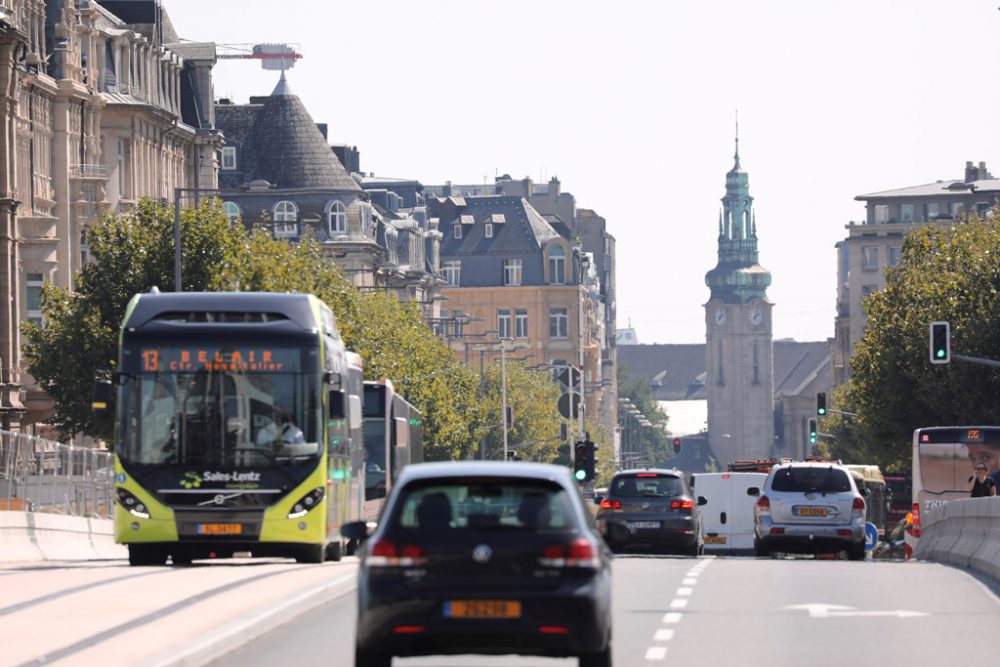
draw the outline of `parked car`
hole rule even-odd
[[[704,533],[704,551],[708,553],[737,555],[745,555],[754,553],[754,510],[756,499],[767,478],[767,473],[752,472],[694,473],[692,484],[692,492],[707,501],[700,509]]]
[[[601,500],[596,517],[598,528],[614,551],[638,549],[649,550],[672,549],[687,555],[698,556],[704,547],[702,521],[698,506],[704,499],[695,499],[682,473],[678,470],[658,469],[620,471],[613,477],[606,494]]]
[[[829,463],[790,462],[775,466],[769,474],[755,506],[755,553],[759,556],[768,556],[774,551],[793,553],[817,553],[846,551],[851,560],[865,559],[865,502],[849,472],[842,465]]]
[[[389,496],[377,527],[358,522],[344,525],[344,535],[363,542],[358,580],[358,613],[355,658],[356,667],[389,667],[392,657],[467,653],[578,656],[580,667],[609,667],[611,663],[610,553],[567,467],[533,463],[460,462],[413,464],[405,468]]]

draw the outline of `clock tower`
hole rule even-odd
[[[734,460],[766,458],[772,456],[774,443],[772,307],[766,296],[766,288],[771,284],[771,274],[758,263],[757,226],[748,184],[748,174],[740,165],[737,133],[734,167],[726,174],[726,190],[719,222],[717,266],[706,274],[706,282],[711,292],[706,308],[706,378],[709,443],[716,460],[722,467]]]

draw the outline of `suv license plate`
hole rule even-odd
[[[637,521],[635,522],[629,522],[628,524],[631,528],[638,529],[660,529],[660,522],[656,521]]]
[[[797,516],[825,517],[829,514],[827,508],[819,507],[797,507],[796,512]]]
[[[521,618],[521,602],[516,600],[452,600],[445,602],[443,611],[446,618]]]

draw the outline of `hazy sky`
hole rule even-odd
[[[962,177],[966,160],[983,161],[1000,175],[998,140],[1000,20],[997,0],[677,1],[510,0],[506,2],[379,0],[346,3],[326,0],[163,0],[181,37],[201,42],[296,42],[305,56],[287,76],[316,121],[329,123],[331,142],[358,145],[362,170],[381,176],[415,178],[426,184],[482,182],[502,173],[544,181],[556,175],[581,206],[603,214],[618,244],[618,326],[633,325],[644,344],[704,341],[705,273],[715,265],[718,212],[733,154],[734,110],[739,109],[741,163],[748,172],[758,223],[761,263],[773,273],[774,337],[818,341],[832,336],[836,291],[835,242],[845,237],[845,224],[864,215],[857,194]],[[240,102],[271,91],[278,77],[250,61],[222,61],[215,69],[216,93]]]

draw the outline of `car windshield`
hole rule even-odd
[[[851,490],[851,485],[847,473],[842,470],[830,467],[806,466],[797,467],[793,466],[780,469],[776,471],[771,485],[773,490],[779,492],[832,493],[847,492]]]
[[[640,473],[632,475],[620,475],[612,481],[610,495],[623,498],[640,497],[668,497],[681,495],[684,493],[683,484],[680,478],[674,475],[664,475],[653,473]]]
[[[568,494],[558,485],[533,480],[515,479],[449,479],[413,483],[402,489],[390,522],[394,527],[421,531],[492,530],[532,531],[536,532],[573,530],[574,526],[572,508]]]

